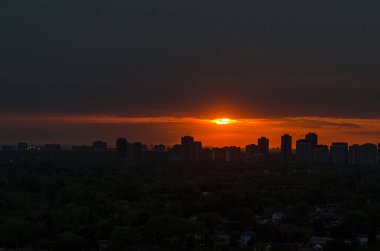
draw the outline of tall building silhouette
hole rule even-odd
[[[181,138],[181,146],[182,150],[183,160],[192,160],[193,158],[194,138],[190,136],[185,136]]]
[[[143,144],[140,142],[135,142],[134,144],[133,142],[132,148],[133,160],[141,160],[143,158],[144,152],[144,148],[145,148]]]
[[[226,161],[228,162],[233,161],[237,161],[241,159],[241,148],[239,147],[233,146],[229,146],[231,147],[226,147]]]
[[[301,139],[296,141],[296,158],[297,162],[310,162],[311,160],[311,145],[309,141],[305,139]]]
[[[215,161],[226,161],[226,148],[213,148],[212,151],[212,160]]]
[[[245,151],[246,155],[246,159],[248,160],[252,160],[256,159],[258,152],[258,145],[254,144],[249,144],[251,145],[246,145]]]
[[[165,153],[166,151],[166,146],[162,144],[158,144],[160,145],[154,145],[153,150],[155,153]]]
[[[262,137],[258,139],[258,148],[259,158],[262,160],[267,160],[269,157],[269,139],[265,137]]]
[[[269,154],[269,139],[265,137],[262,137],[258,139],[258,152],[262,154]]]
[[[253,155],[257,153],[258,153],[258,145],[254,144],[250,144],[245,146],[247,147],[245,148],[247,156],[248,155]]]
[[[159,159],[166,159],[168,156],[166,150],[167,152],[166,146],[162,144],[158,144],[160,145],[156,145],[152,146],[152,150],[153,152],[149,155],[152,156],[154,157],[152,158]]]
[[[108,147],[107,149],[107,142],[100,141],[96,141],[94,142],[93,143],[93,150],[96,151],[100,152],[103,151],[107,151]]]
[[[367,143],[360,146],[359,151],[359,164],[375,164],[377,161],[377,146],[374,144]]]
[[[292,136],[286,134],[281,137],[281,152],[283,161],[288,162],[292,160]]]
[[[360,146],[361,145],[356,144],[349,146],[349,163],[352,164],[358,164],[359,162]]]
[[[201,159],[205,161],[211,161],[212,159],[212,149],[208,148],[202,148],[202,154]]]
[[[117,138],[116,145],[116,150],[118,157],[122,158],[126,158],[127,156],[127,148],[128,144],[126,139],[124,138],[119,138],[118,140]]]
[[[318,144],[318,135],[315,133],[310,133],[306,134],[305,138],[308,142],[309,141],[311,149],[314,149]]]
[[[182,160],[183,158],[182,150],[182,146],[180,144],[176,144],[174,145],[173,145],[171,149],[168,149],[169,159],[174,160]]]
[[[329,162],[329,149],[327,145],[318,145],[312,150],[313,160],[314,161],[318,163],[325,163]]]
[[[193,154],[192,159],[197,161],[201,160],[202,154],[202,142],[198,141],[194,141],[193,146]]]
[[[348,161],[348,143],[337,142],[333,142],[331,148],[330,147],[331,161],[333,163],[347,163]]]
[[[373,164],[377,163],[378,159],[378,150],[376,145],[374,144],[367,143],[367,144],[360,145],[356,144],[350,146],[349,149],[349,163],[352,164],[363,164],[361,165],[368,164]]]

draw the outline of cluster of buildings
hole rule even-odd
[[[242,151],[240,147],[232,146],[220,148],[202,148],[202,143],[198,141],[194,141],[194,138],[189,136],[182,137],[181,141],[181,145],[175,145],[173,149],[177,149],[182,152],[183,159],[188,160],[216,160],[233,161],[245,159],[245,160],[262,161],[273,159],[280,159],[285,162],[290,162],[309,163],[313,162],[318,163],[327,163],[329,162],[339,164],[349,163],[352,164],[377,164],[380,160],[380,144],[377,145],[369,143],[361,145],[356,144],[349,146],[349,144],[344,142],[335,142],[330,146],[318,144],[318,135],[315,133],[307,133],[304,139],[300,139],[296,141],[295,150],[293,147],[293,141],[292,136],[286,134],[281,137],[281,141],[280,154],[270,151],[269,139],[265,137],[259,138],[257,144],[250,144],[245,147],[245,151]]]
[[[194,141],[193,137],[189,136],[181,137],[181,145],[175,145],[170,151],[177,152],[173,155],[186,160],[203,160],[226,161],[248,160],[257,161],[264,161],[272,159],[280,159],[285,162],[290,162],[309,163],[313,162],[318,163],[327,163],[329,162],[339,164],[349,163],[352,164],[377,164],[380,160],[380,144],[377,145],[369,143],[361,145],[356,144],[349,146],[349,143],[339,142],[335,142],[330,146],[318,144],[318,135],[315,133],[307,133],[304,139],[300,139],[296,141],[295,150],[293,147],[293,141],[292,136],[286,134],[281,137],[280,154],[271,151],[268,137],[263,137],[259,138],[257,144],[250,144],[245,147],[245,151],[242,151],[240,147],[231,146],[220,148],[202,148],[202,143],[199,141]]]
[[[129,142],[124,138],[119,138],[116,143],[116,148],[110,148],[106,141],[95,141],[90,145],[74,145],[70,147],[64,146],[59,145],[61,144],[47,144],[39,146],[31,145],[22,141],[15,146],[9,145],[5,145],[1,146],[1,151],[7,153],[12,153],[17,152],[23,154],[27,152],[36,153],[58,153],[63,151],[67,152],[68,151],[82,155],[87,156],[95,155],[102,156],[113,156],[117,155],[117,157],[122,158],[133,160],[138,160],[143,159],[148,152],[148,146],[139,142]],[[161,144],[161,151],[164,152],[166,151],[166,147]],[[155,147],[155,151],[159,151],[160,146]]]
[[[369,143],[361,145],[356,144],[350,145],[344,142],[335,142],[330,146],[318,144],[318,135],[315,133],[307,133],[303,139],[298,139],[295,143],[295,149],[293,146],[293,139],[291,135],[286,134],[281,137],[281,145],[279,151],[273,151],[270,147],[270,142],[268,138],[264,137],[259,138],[256,144],[249,144],[243,149],[237,146],[215,147],[204,147],[201,141],[197,141],[191,136],[185,136],[181,138],[181,142],[171,147],[167,147],[161,144],[157,145],[153,145],[149,148],[140,142],[129,142],[124,138],[117,139],[116,144],[116,148],[109,148],[107,142],[101,141],[97,141],[93,142],[92,146],[71,146],[72,152],[93,152],[97,153],[104,152],[114,152],[118,157],[132,160],[149,159],[163,159],[193,161],[226,161],[226,162],[243,160],[252,161],[263,161],[276,160],[286,162],[311,163],[329,163],[343,164],[347,163],[354,164],[375,164],[380,162],[380,144],[377,145]],[[59,144],[47,144],[41,147],[30,146],[26,143],[19,143],[15,149],[19,151],[37,150],[46,151],[59,151],[63,149]],[[3,146],[1,150],[6,151],[13,149],[9,146]]]
[[[116,153],[119,158],[123,158],[133,160],[139,160],[143,159],[145,155],[148,151],[148,149],[147,145],[143,144],[140,142],[129,142],[124,138],[119,138],[116,142]],[[111,151],[114,149],[109,149],[107,143],[108,142],[100,141],[94,141],[92,147],[87,148],[87,151],[104,152]],[[72,146],[72,150],[75,151],[86,151],[87,146]]]
[[[193,137],[189,136],[185,136],[181,138],[181,145],[175,145],[170,149],[168,151],[170,158],[188,160],[196,161],[203,160],[212,161],[210,160],[219,161],[235,161],[241,159],[241,148],[234,146],[220,148],[216,147],[212,148],[204,148],[201,141],[195,141]]]
[[[335,142],[329,147],[326,145],[318,145],[318,135],[314,133],[310,133],[306,135],[305,139],[300,139],[296,141],[296,154],[295,158],[297,162],[308,162],[325,163],[329,162],[333,163],[342,164],[348,163],[353,164],[376,164],[380,159],[380,144],[377,145],[369,143],[361,145],[356,144],[349,146],[349,144],[345,142]],[[285,136],[285,134],[282,138],[282,142],[287,141],[288,143],[290,135]],[[288,151],[284,149],[283,151]]]

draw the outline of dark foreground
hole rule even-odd
[[[144,162],[137,163],[100,158],[90,160],[86,158],[64,156],[52,158],[19,159],[15,160],[3,159],[0,165],[0,247],[10,249],[73,251],[78,250],[275,250],[325,250],[379,250],[380,208],[380,166],[302,166],[294,164],[224,163]]]

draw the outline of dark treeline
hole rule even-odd
[[[2,160],[0,166],[0,247],[12,249],[27,247],[32,249],[61,251],[72,250],[253,250],[262,250],[270,244],[272,250],[297,250],[307,244],[312,236],[326,236],[333,239],[323,250],[378,250],[376,238],[380,224],[380,168],[376,166],[351,167],[347,166],[305,166],[293,164],[255,163],[244,162],[228,163],[147,161],[131,162],[109,158],[81,158],[77,156],[63,156],[52,158],[23,158]],[[335,205],[334,224],[315,214],[316,208],[323,209],[327,205]],[[367,236],[368,240],[363,246],[356,242],[358,236]],[[276,212],[280,212],[281,218],[277,220],[273,218]]]

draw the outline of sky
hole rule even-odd
[[[309,131],[316,131],[326,145],[332,141],[380,142],[380,45],[380,2],[375,0],[295,0],[173,1],[142,0],[136,1],[114,0],[2,0],[0,6],[0,144],[27,141],[38,143],[57,142],[68,144],[85,144],[97,139],[113,141],[119,136],[151,143],[175,144],[183,134],[190,134],[210,145],[242,145],[256,142],[259,136],[269,136],[273,146],[278,145],[281,133],[290,133],[297,139]],[[220,117],[230,117],[241,121],[229,126],[217,126],[209,121]]]

